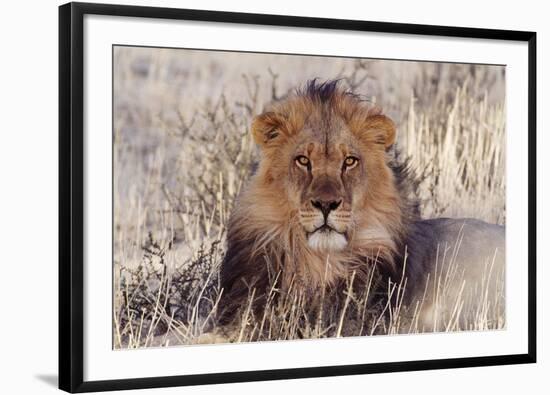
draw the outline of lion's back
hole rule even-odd
[[[456,314],[458,307],[463,312],[470,314],[492,314],[491,320],[504,320],[504,290],[505,250],[505,227],[470,218],[452,219],[445,218],[418,221],[415,228],[424,234],[422,262],[414,262],[421,271],[417,275],[416,284],[411,295],[412,301],[425,300],[421,320],[427,326],[436,325],[433,319],[436,309],[438,317],[444,314]],[[487,309],[490,304],[493,308]]]
[[[452,218],[439,218],[419,221],[419,225],[425,229],[429,229],[430,238],[430,242],[433,247],[446,248],[454,247],[458,259],[474,261],[483,260],[496,254],[496,259],[503,259],[505,250],[505,226],[488,223],[481,220],[470,218],[450,219]]]

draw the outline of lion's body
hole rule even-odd
[[[251,130],[262,151],[260,165],[236,203],[228,227],[228,248],[221,270],[221,284],[224,290],[220,306],[220,321],[227,324],[252,296],[254,308],[260,311],[270,290],[275,288],[282,293],[291,288],[300,290],[313,300],[318,291],[324,288],[337,289],[353,276],[356,284],[366,284],[373,269],[396,283],[407,277],[407,300],[414,301],[420,295],[426,297],[428,275],[448,266],[444,262],[463,268],[476,276],[485,260],[493,257],[497,248],[497,263],[503,267],[504,231],[501,227],[473,220],[421,220],[417,202],[414,197],[415,184],[407,169],[392,148],[395,138],[395,126],[380,110],[362,101],[355,95],[339,90],[336,83],[316,84],[314,80],[306,89],[275,105],[268,111],[256,118]],[[452,254],[442,256],[450,247]],[[429,302],[424,309],[431,314]]]

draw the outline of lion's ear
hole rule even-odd
[[[285,120],[283,116],[274,112],[269,111],[255,117],[252,122],[251,129],[254,140],[260,147],[264,147],[277,140],[281,133],[283,133],[283,127],[285,123]]]
[[[377,144],[382,145],[387,151],[395,143],[396,137],[396,127],[393,121],[388,117],[382,114],[378,114],[367,117],[363,126],[365,133],[369,140]]]

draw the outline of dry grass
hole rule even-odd
[[[221,340],[242,341],[490,329],[503,328],[504,273],[493,269],[490,259],[478,281],[466,283],[462,269],[453,263],[453,249],[460,248],[460,242],[441,251],[439,270],[430,274],[431,297],[405,304],[406,278],[397,284],[381,282],[373,272],[371,286],[357,293],[351,277],[346,295],[321,294],[320,309],[305,309],[306,299],[298,289],[276,299],[277,289],[273,289],[262,317],[254,316],[245,308],[239,325],[224,333],[213,325],[219,294],[218,269],[224,253],[226,223],[235,198],[259,155],[249,136],[248,123],[268,101],[279,98],[306,80],[317,76],[323,79],[343,78],[343,84],[382,106],[398,125],[398,143],[405,156],[409,156],[421,182],[419,188],[423,217],[473,217],[500,224],[505,222],[504,147],[505,133],[504,92],[504,71],[503,67],[308,57],[299,57],[138,48],[115,48],[114,175],[114,292],[113,327],[115,349],[217,341]],[[429,323],[419,319],[419,310],[431,304],[433,318]]]

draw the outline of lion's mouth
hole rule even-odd
[[[347,237],[345,232],[340,232],[335,229],[327,224],[323,224],[317,228],[312,231],[307,233],[308,243],[311,248],[315,250],[325,251],[329,250],[333,250],[338,251],[344,249],[347,244]]]
[[[325,223],[325,224],[322,225],[314,229],[313,231],[309,232],[308,231],[308,235],[315,234],[313,233],[319,232],[323,233],[334,232],[341,234],[345,236],[345,234],[346,233],[337,231],[336,229]]]

